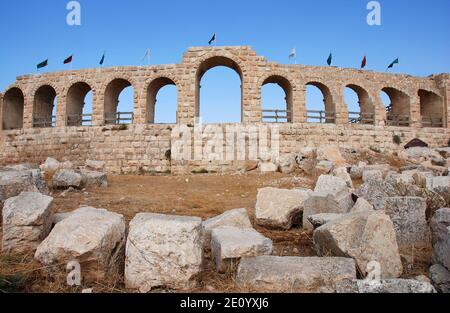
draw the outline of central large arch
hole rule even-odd
[[[48,85],[44,85],[39,88],[36,92],[34,97],[33,116],[33,126],[38,128],[49,127],[55,127],[56,117],[54,114],[55,110],[55,100],[57,95],[55,90],[52,86]]]
[[[199,66],[196,73],[195,81],[195,117],[198,119],[200,116],[200,99],[201,85],[201,81],[206,72],[211,69],[217,67],[221,66],[229,68],[235,71],[239,76],[241,84],[241,107],[240,111],[241,115],[241,123],[243,120],[243,87],[242,89],[243,81],[243,75],[241,67],[235,61],[230,58],[223,56],[215,56],[207,59],[202,62]]]
[[[24,102],[24,95],[22,91],[18,88],[11,88],[4,94],[3,101],[3,114],[2,129],[5,130],[21,129],[23,126]]]

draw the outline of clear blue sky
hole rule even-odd
[[[289,64],[288,54],[293,47],[297,47],[297,62],[309,65],[325,65],[329,53],[333,51],[334,65],[345,67],[358,67],[363,55],[367,53],[368,69],[384,71],[389,63],[399,56],[400,64],[392,71],[422,76],[450,71],[450,0],[381,0],[382,26],[369,26],[366,22],[368,0],[317,0],[313,1],[293,0],[234,0],[230,1],[202,0],[169,0],[163,1],[141,0],[81,0],[81,26],[67,26],[66,21],[68,0],[1,0],[0,5],[0,33],[1,37],[0,62],[0,90],[4,90],[18,75],[35,73],[36,64],[48,58],[50,64],[43,72],[70,69],[61,62],[74,52],[73,69],[97,67],[103,51],[107,51],[105,66],[130,65],[143,65],[142,58],[146,49],[152,49],[151,64],[179,63],[186,47],[206,45],[213,32],[217,32],[218,40],[217,45],[251,45],[257,52],[272,61]],[[202,115],[205,121],[238,121],[240,112],[240,82],[237,74],[227,68],[216,68],[207,72],[202,82]],[[158,120],[168,122],[174,119],[176,104],[176,89],[168,87],[162,90],[158,98]],[[263,107],[282,107],[283,94],[279,88],[268,86],[264,89]],[[123,112],[131,109],[130,90],[123,93]],[[312,90],[308,98],[310,103],[320,104],[320,94]],[[346,93],[350,107],[354,105],[355,97]]]

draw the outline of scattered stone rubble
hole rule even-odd
[[[123,215],[85,206],[72,212],[54,214],[53,201],[45,182],[43,172],[52,176],[53,188],[74,190],[91,186],[107,187],[107,176],[103,171],[105,163],[88,159],[83,167],[75,169],[71,162],[60,162],[49,157],[39,168],[26,164],[0,168],[0,202],[3,206],[3,225],[2,250],[6,253],[34,253],[35,258],[51,271],[71,261],[80,262],[84,280],[100,280],[123,263],[126,288],[147,292],[158,287],[186,290],[197,286],[199,277],[205,266],[205,256],[209,250],[217,271],[235,273],[237,286],[250,291],[271,292],[429,293],[450,291],[450,209],[443,207],[450,202],[450,178],[448,172],[450,150],[446,148],[413,147],[399,153],[408,165],[398,171],[388,164],[369,164],[362,162],[350,166],[336,146],[326,146],[318,148],[303,148],[298,155],[284,156],[275,161],[271,156],[262,157],[258,165],[260,173],[279,171],[286,173],[306,172],[320,174],[314,189],[281,189],[268,187],[258,190],[255,208],[254,225],[286,231],[297,225],[312,233],[312,239],[317,257],[274,256],[273,241],[254,229],[246,209],[235,209],[203,221],[199,218],[147,213],[137,214],[129,224],[128,236]],[[428,278],[402,279],[403,269],[400,250],[413,248],[432,248],[433,256]],[[372,277],[374,263],[379,265],[379,273]]]
[[[76,210],[66,218],[59,222],[55,226],[48,236],[38,247],[35,254],[35,258],[50,269],[54,266],[60,264],[66,264],[72,261],[76,261],[82,266],[83,279],[100,279],[105,278],[112,268],[117,265],[122,253],[125,242],[125,232],[126,228],[124,217],[120,214],[109,212],[103,209],[98,209],[90,207],[84,207]]]
[[[211,251],[213,259],[219,272],[225,272],[233,267],[236,261],[243,257],[247,257],[263,255],[271,255],[273,247],[272,240],[265,237],[252,228],[241,228],[226,226],[216,228],[212,230]]]
[[[48,195],[49,191],[42,174],[39,169],[31,169],[20,167],[10,168],[0,168],[0,206],[9,198],[17,196],[22,192],[26,191],[31,192],[39,192],[43,194]]]
[[[273,256],[259,256],[257,257],[245,258],[241,260],[237,271],[236,282],[238,286],[260,292],[287,292],[292,293],[335,292],[337,283],[343,280],[349,280],[356,279],[356,274],[355,263],[351,258],[328,257],[293,257],[287,256],[283,257]]]
[[[7,199],[4,204],[2,213],[3,219],[3,223],[2,250],[11,253],[17,253],[34,252],[38,246],[49,234],[52,226],[53,214],[52,206],[53,198],[37,192],[22,192],[18,196]]]
[[[236,209],[230,210],[218,216],[209,219],[202,222],[202,232],[203,240],[205,247],[210,247],[211,241],[211,233],[213,229],[218,227],[225,226],[230,226],[240,228],[251,228],[252,225],[248,216],[247,211],[244,207],[240,209]]]
[[[197,286],[196,277],[201,271],[203,259],[203,253],[201,219],[195,217],[173,216],[149,213],[139,213],[131,222],[126,246],[125,267],[125,283],[128,288],[147,290],[156,287],[167,287],[177,289],[187,289]]]
[[[266,187],[268,188],[263,188],[258,191],[257,200],[255,208],[256,223],[261,226],[289,230],[294,224],[298,224],[300,221],[301,214],[303,210],[304,201],[311,195],[312,191],[307,189],[299,189],[289,190]]]

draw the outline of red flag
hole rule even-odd
[[[73,59],[73,55],[64,60],[64,64],[66,64],[71,63]]]
[[[365,55],[364,57],[361,64],[361,69],[365,68],[366,66],[367,60]]]

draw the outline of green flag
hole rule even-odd
[[[394,68],[392,67],[396,64],[399,64],[399,58],[395,59],[388,67],[388,69],[390,68]]]
[[[333,57],[331,52],[327,60],[327,63],[330,67],[332,63],[332,59]]]
[[[38,70],[47,66],[48,64],[48,59],[38,64],[37,67]]]

